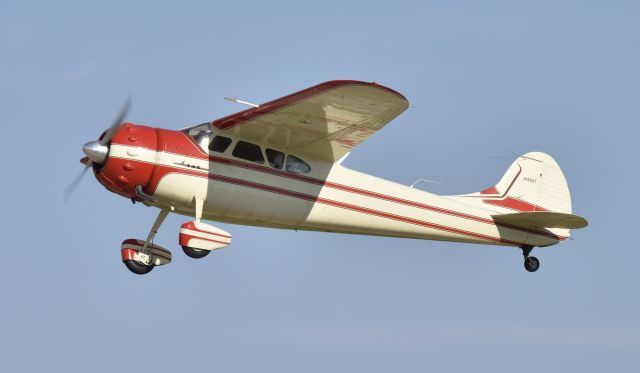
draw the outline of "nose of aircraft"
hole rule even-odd
[[[86,143],[83,147],[83,151],[89,160],[80,160],[86,166],[81,173],[71,183],[65,190],[64,195],[65,201],[69,199],[85,174],[88,169],[91,168],[93,163],[100,165],[102,165],[106,162],[109,149],[109,143],[114,135],[122,125],[131,105],[131,99],[129,98],[120,112],[109,128],[104,133],[99,140]]]
[[[100,141],[92,141],[87,143],[83,147],[83,151],[86,156],[94,163],[99,165],[103,164],[107,157],[108,151],[109,150],[108,146],[100,144]]]

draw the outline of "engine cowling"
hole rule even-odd
[[[110,191],[128,198],[137,198],[136,187],[140,186],[145,190],[151,179],[154,169],[154,164],[158,142],[156,129],[150,127],[126,123],[121,126],[113,137],[109,146],[109,153],[105,163],[101,165],[94,165],[94,173],[99,182]]]

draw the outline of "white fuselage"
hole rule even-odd
[[[233,157],[229,149],[224,153],[203,154],[197,157],[163,151],[137,148],[113,143],[109,157],[153,164],[165,171],[152,195],[159,203],[147,203],[158,207],[170,206],[175,212],[190,216],[195,214],[195,198],[204,201],[203,219],[239,224],[280,228],[361,234],[514,246],[547,246],[557,243],[558,239],[541,230],[505,226],[495,222],[490,216],[500,212],[456,201],[454,198],[437,195],[345,168],[339,164],[320,160],[306,159],[311,165],[311,172],[304,175],[290,173]]]

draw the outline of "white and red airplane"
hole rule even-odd
[[[563,173],[554,159],[545,153],[533,152],[518,157],[496,185],[480,192],[465,195],[441,196],[345,168],[341,162],[351,150],[408,108],[408,100],[400,93],[375,83],[341,80],[326,82],[252,108],[217,120],[181,130],[168,130],[123,122],[130,106],[128,102],[113,124],[98,140],[87,143],[82,149],[87,156],[80,161],[87,166],[81,176],[91,167],[97,180],[110,191],[145,205],[159,208],[159,214],[146,240],[126,239],[121,246],[122,261],[135,274],[144,274],[171,261],[171,252],[152,242],[165,217],[171,212],[196,218],[181,225],[179,242],[187,256],[200,258],[231,243],[231,234],[202,221],[207,220],[256,226],[511,246],[522,249],[526,271],[535,272],[539,267],[539,260],[529,254],[533,248],[551,246],[570,237],[570,229],[587,227],[586,219],[573,214],[569,190]],[[78,183],[79,178],[66,191],[67,198]]]

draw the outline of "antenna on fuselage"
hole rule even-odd
[[[261,106],[256,104],[241,100],[240,100],[236,97],[224,97],[224,99],[230,101],[245,105],[256,108],[258,108]]]
[[[420,182],[426,182],[435,184],[439,184],[441,185],[444,183],[440,182],[427,179],[426,179],[421,178],[417,180],[412,184],[411,183],[410,187],[413,188]]]

